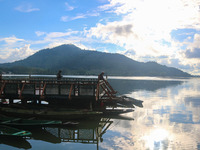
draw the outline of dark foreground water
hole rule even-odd
[[[189,150],[200,149],[200,79],[196,78],[188,79],[170,79],[148,78],[129,78],[123,79],[119,78],[110,80],[111,85],[122,95],[124,95],[138,99],[143,100],[143,108],[136,107],[134,112],[123,115],[129,117],[134,118],[134,120],[117,119],[107,118],[96,118],[93,120],[82,120],[79,125],[64,127],[52,127],[32,129],[33,137],[25,139],[6,138],[0,137],[0,150],[16,150],[20,149],[41,150],[66,150],[83,149],[90,150],[97,149],[102,150],[106,149],[113,150],[119,149],[120,150],[146,150],[144,149],[153,150],[180,150],[187,149]]]

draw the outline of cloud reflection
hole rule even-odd
[[[146,135],[143,137],[142,138],[145,142],[145,146],[147,149],[154,150],[152,149],[158,148],[158,149],[162,147],[164,147],[162,148],[166,147],[166,143],[168,143],[168,140],[173,140],[169,138],[172,138],[168,135],[170,135],[168,131],[162,128],[157,128],[153,129],[148,135]]]
[[[114,145],[119,145],[121,144],[125,147],[121,147],[117,149],[136,149],[140,150],[147,149],[174,149],[178,150],[187,149],[200,149],[200,141],[199,143],[200,135],[200,95],[199,91],[200,83],[200,79],[189,79],[181,84],[177,84],[173,86],[165,86],[162,88],[151,91],[146,90],[142,89],[133,91],[132,92],[128,91],[127,96],[136,98],[140,99],[144,101],[144,108],[135,108],[135,112],[127,114],[127,115],[134,118],[134,121],[120,121],[115,127],[111,129],[113,133],[117,133],[118,136],[112,139],[114,141]],[[130,144],[130,140],[134,143],[135,144]],[[106,143],[108,148],[109,143]],[[126,133],[128,129],[129,134]]]

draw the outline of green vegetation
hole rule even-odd
[[[134,76],[174,76],[187,77],[191,76],[191,75],[182,71],[178,69],[165,66],[159,64],[155,62],[150,62],[144,63],[135,61],[123,55],[99,52],[97,51],[83,50],[73,45],[62,45],[51,49],[47,49],[41,50],[33,55],[23,60],[17,61],[12,63],[8,63],[0,64],[0,71],[5,72],[10,72],[20,74],[56,74],[61,69],[63,74],[82,75],[96,75],[103,71],[109,75]]]

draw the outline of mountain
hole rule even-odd
[[[56,74],[61,69],[63,74],[86,75],[90,74],[91,75],[97,75],[103,71],[109,75],[134,76],[174,76],[187,77],[191,76],[191,75],[182,71],[178,69],[161,65],[155,62],[139,62],[131,59],[123,55],[119,54],[106,53],[95,51],[87,50],[83,50],[73,45],[69,44],[67,45],[63,45],[49,49],[45,49],[41,50],[25,59],[16,62],[0,64],[0,70],[5,72],[9,71],[13,73],[40,74]]]

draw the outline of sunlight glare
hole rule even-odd
[[[145,142],[146,147],[152,150],[153,149],[156,147],[162,147],[164,141],[170,139],[168,138],[169,136],[169,132],[166,130],[161,128],[157,128],[159,129],[156,129],[150,132],[150,134],[143,137],[143,139]]]

